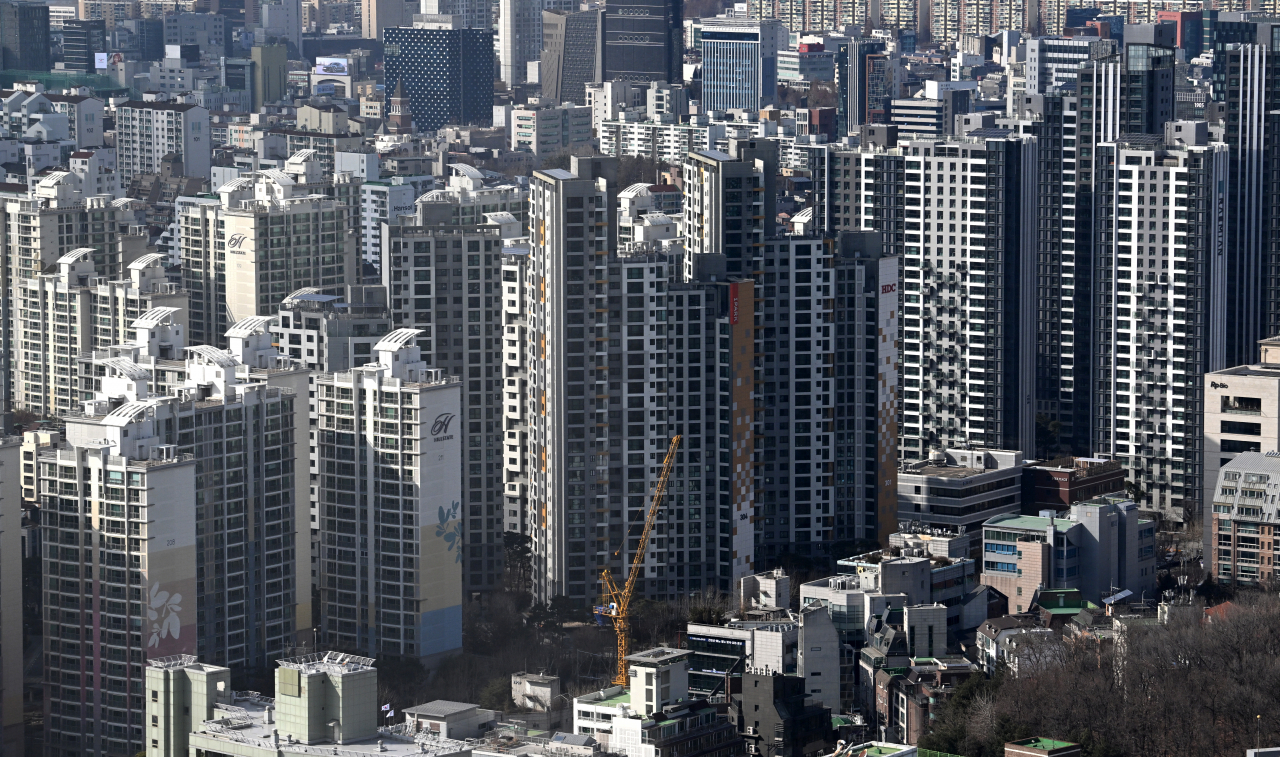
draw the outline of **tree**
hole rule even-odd
[[[477,702],[481,708],[502,711],[508,711],[514,708],[514,703],[511,697],[511,680],[508,676],[492,679],[484,688]]]
[[[503,535],[504,563],[503,581],[505,590],[516,598],[519,610],[527,607],[532,598],[532,557],[531,536],[508,530]]]

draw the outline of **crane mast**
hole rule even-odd
[[[676,459],[676,455],[682,436],[677,435],[672,438],[664,462],[661,475],[655,488],[638,547],[634,555],[630,571],[624,584],[620,588],[614,579],[611,569],[607,567],[601,572],[601,582],[603,589],[602,605],[595,608],[596,615],[607,617],[612,621],[617,639],[617,667],[613,684],[618,685],[627,685],[627,664],[625,659],[629,653],[629,628],[630,620],[629,607],[638,578],[643,572],[643,565],[647,544],[663,502],[667,485]],[[620,555],[626,540],[614,553],[615,558]]]

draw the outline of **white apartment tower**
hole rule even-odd
[[[185,288],[191,293],[190,336],[193,342],[211,344],[220,343],[226,324],[255,315],[274,315],[285,297],[301,288],[313,287],[330,294],[341,294],[343,284],[358,282],[358,237],[344,225],[344,206],[336,200],[298,188],[294,178],[280,170],[249,173],[218,188],[219,199],[199,198],[179,204],[178,220]]]
[[[180,321],[185,321],[186,294],[167,280],[163,256],[152,253],[139,258],[127,265],[127,278],[115,280],[95,274],[94,248],[79,248],[59,258],[56,270],[23,280],[16,288],[19,308],[15,315],[14,394],[18,406],[47,415],[61,415],[74,409],[86,398],[77,383],[76,359],[81,353],[125,342],[132,343],[136,336],[133,324],[143,314],[159,306],[178,309]]]
[[[117,163],[122,185],[126,185],[138,174],[160,174],[162,158],[173,152],[182,158],[184,172],[189,176],[209,176],[212,160],[212,139],[209,110],[191,103],[177,103],[160,100],[128,101],[116,110],[116,129]]]
[[[504,243],[523,235],[523,225],[511,211],[497,208],[516,204],[514,197],[525,192],[512,186],[474,192],[464,187],[477,180],[459,170],[470,166],[456,166],[450,189],[432,191],[418,200],[415,215],[398,225],[384,225],[382,274],[395,324],[416,330],[424,363],[462,381],[461,408],[456,430],[467,439],[463,454],[462,499],[465,538],[464,580],[468,591],[488,591],[502,586],[503,531],[508,529],[503,517],[503,395],[502,272]],[[477,219],[470,211],[483,208],[494,208]],[[484,195],[499,202],[480,203]]]
[[[1174,145],[1143,135],[1131,135],[1097,146],[1094,239],[1095,260],[1094,415],[1097,419],[1093,448],[1124,463],[1130,479],[1142,489],[1137,504],[1177,523],[1198,516],[1205,485],[1204,374],[1226,368],[1228,299],[1245,287],[1231,283],[1225,261],[1225,186],[1229,180],[1226,145],[1193,139]]]
[[[66,754],[105,755],[137,753],[143,749],[144,660],[178,654],[198,654],[245,672],[261,670],[298,641],[310,637],[310,574],[294,568],[307,562],[306,522],[294,518],[295,505],[306,498],[305,406],[299,396],[307,374],[280,365],[262,322],[240,323],[230,331],[230,352],[204,346],[189,348],[182,385],[167,396],[153,393],[147,359],[160,343],[181,341],[170,319],[145,319],[135,344],[89,360],[99,375],[94,399],[84,402],[83,413],[66,417],[66,442],[36,453],[45,549],[45,593],[45,744]]]
[[[315,376],[317,426],[312,441],[316,451],[312,459],[313,495],[320,505],[318,569],[323,642],[369,653],[430,659],[461,649],[463,532],[460,475],[463,432],[459,411],[459,382],[424,362],[417,329],[397,329],[373,346],[373,360],[349,371]]]

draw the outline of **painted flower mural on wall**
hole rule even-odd
[[[445,540],[448,550],[455,553],[455,562],[462,561],[463,523],[459,517],[460,502],[454,501],[449,509],[442,506],[438,507],[438,516],[439,524],[436,530],[436,536]]]
[[[148,647],[158,647],[161,639],[171,637],[175,639],[179,638],[181,624],[179,616],[182,595],[177,593],[171,594],[167,591],[162,590],[158,582],[152,585],[149,595],[148,617],[151,628],[151,635],[148,643]]]

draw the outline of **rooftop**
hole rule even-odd
[[[305,672],[324,672],[340,674],[364,671],[373,669],[374,659],[330,651],[277,660],[277,664],[282,668],[295,669]]]
[[[691,651],[662,647],[657,647],[629,655],[625,659],[641,665],[670,663],[691,656]]]
[[[1076,743],[1062,741],[1041,737],[1032,737],[1011,743],[1017,746],[1021,746],[1048,751],[1051,750],[1078,746]]]
[[[978,476],[988,472],[988,470],[960,466],[928,464],[912,470],[902,472],[907,475],[916,475],[954,479],[963,479]]]
[[[479,705],[445,700],[435,700],[428,703],[405,709],[404,713],[419,715],[430,718],[444,718],[476,709]]]

